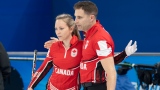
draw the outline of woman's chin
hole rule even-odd
[[[64,41],[60,38],[58,38],[59,41]]]

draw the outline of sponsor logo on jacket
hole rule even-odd
[[[79,51],[75,48],[74,47],[71,51],[71,55],[72,57],[76,57],[78,52]]]

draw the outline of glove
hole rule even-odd
[[[130,41],[127,46],[126,45],[125,51],[127,55],[128,56],[129,56],[136,52],[137,50],[137,44],[136,40],[132,46],[131,43],[132,45],[132,40],[130,40]]]
[[[28,88],[27,90],[34,90],[32,88]]]

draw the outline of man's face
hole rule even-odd
[[[87,14],[83,11],[85,10],[80,9],[76,9],[75,12],[74,16],[75,14],[75,22],[78,28],[78,30],[82,31],[86,31],[91,28],[90,24],[91,26],[91,20],[90,15]]]

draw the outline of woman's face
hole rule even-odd
[[[55,32],[60,41],[63,41],[68,39],[73,36],[71,34],[72,32],[72,30],[67,26],[66,21],[65,23],[62,19],[58,19],[57,21],[56,19],[55,26]]]

